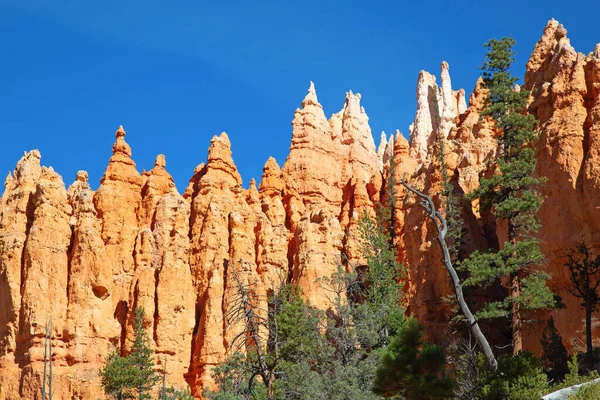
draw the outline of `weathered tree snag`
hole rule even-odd
[[[42,400],[52,400],[53,394],[52,383],[53,379],[52,366],[52,317],[46,324],[45,327],[44,350],[43,382],[41,392],[42,396]],[[49,362],[49,376],[47,376],[47,366]]]
[[[467,320],[471,331],[485,355],[489,365],[493,370],[497,369],[497,361],[489,344],[486,338],[482,332],[473,314],[464,299],[461,282],[455,269],[452,264],[451,258],[445,238],[447,231],[447,224],[445,219],[441,213],[436,210],[434,203],[431,197],[417,190],[406,182],[404,176],[401,181],[402,185],[409,191],[421,198],[420,206],[424,209],[436,228],[437,232],[437,238],[443,253],[443,258],[444,264],[452,280],[455,296],[461,311]]]

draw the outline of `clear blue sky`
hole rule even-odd
[[[43,165],[53,166],[70,185],[78,169],[88,170],[92,186],[96,188],[109,158],[116,128],[123,123],[139,170],[151,168],[156,154],[165,153],[169,171],[182,191],[197,164],[206,160],[210,137],[226,130],[232,140],[233,156],[246,186],[252,177],[260,179],[263,163],[273,155],[282,166],[288,153],[293,115],[312,79],[327,116],[341,109],[347,89],[360,93],[377,141],[381,130],[388,132],[399,129],[406,135],[415,112],[415,86],[419,70],[424,69],[438,75],[440,62],[448,60],[454,88],[464,87],[468,94],[472,90],[484,55],[483,43],[492,37],[511,35],[517,40],[518,63],[515,72],[522,77],[525,63],[548,19],[554,17],[566,26],[575,49],[588,54],[600,39],[599,21],[600,1],[382,1],[372,0],[352,1],[200,1],[106,0],[100,1],[0,0],[0,137],[0,175],[12,170],[25,149],[41,149]]]

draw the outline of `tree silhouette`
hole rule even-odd
[[[593,369],[592,317],[592,313],[597,310],[600,303],[600,296],[598,292],[600,285],[600,255],[593,256],[591,249],[584,241],[575,245],[574,248],[568,249],[565,253],[567,260],[566,264],[570,273],[570,284],[567,289],[572,295],[581,300],[581,305],[585,310],[587,360],[588,368]]]

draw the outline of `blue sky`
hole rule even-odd
[[[200,1],[106,0],[100,1],[0,0],[0,137],[0,175],[12,171],[23,151],[38,148],[42,154],[42,164],[54,167],[69,185],[80,168],[89,171],[92,187],[97,187],[109,158],[116,128],[123,124],[139,170],[151,168],[156,154],[165,153],[169,171],[182,191],[197,164],[205,161],[211,136],[227,130],[232,142],[233,156],[246,186],[252,176],[259,180],[265,160],[273,155],[282,166],[288,153],[293,115],[312,80],[328,117],[341,108],[346,90],[359,91],[377,142],[381,129],[389,133],[399,128],[406,136],[416,108],[415,87],[418,73],[422,68],[438,75],[442,60],[448,61],[454,88],[464,87],[468,94],[472,90],[484,55],[483,43],[493,37],[512,35],[517,41],[518,62],[514,72],[523,77],[524,65],[549,18],[555,18],[565,25],[575,49],[588,54],[600,39],[597,23],[600,2],[592,1],[376,1]]]

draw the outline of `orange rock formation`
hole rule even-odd
[[[452,90],[448,63],[441,64],[440,85],[432,74],[420,72],[417,85],[417,111],[410,129],[410,144],[398,131],[389,138],[384,132],[377,150],[359,94],[347,93],[342,110],[327,119],[312,83],[293,120],[290,153],[282,167],[272,158],[267,159],[260,184],[245,189],[232,157],[231,144],[225,132],[211,140],[206,163],[198,165],[183,195],[177,192],[163,155],[157,156],[154,168],[139,174],[122,127],[117,130],[113,153],[97,192],[92,191],[83,170],[67,190],[59,174],[40,165],[41,155],[36,149],[24,155],[7,179],[0,203],[0,399],[35,398],[41,384],[44,324],[53,319],[54,399],[98,398],[103,395],[97,373],[113,345],[128,346],[132,333],[132,311],[137,305],[146,308],[145,323],[160,370],[166,359],[169,383],[182,388],[188,382],[197,395],[211,383],[211,368],[226,357],[238,328],[225,318],[232,302],[233,272],[261,296],[286,278],[299,285],[310,303],[327,309],[327,294],[315,279],[332,274],[340,264],[349,268],[362,262],[357,246],[357,221],[363,209],[370,213],[382,195],[393,157],[397,183],[405,173],[413,184],[438,199],[442,174],[439,150],[443,140],[447,173],[458,194],[468,193],[478,186],[480,177],[494,172],[487,169],[496,151],[494,124],[479,115],[486,95],[479,80],[467,104],[464,90]],[[567,275],[560,256],[562,250],[580,240],[597,241],[600,224],[600,44],[588,56],[574,52],[560,23],[549,21],[527,64],[524,87],[533,91],[529,111],[540,119],[541,137],[536,145],[539,174],[549,177],[542,193],[547,197],[539,214],[543,227],[539,234],[557,292],[561,294],[569,310],[554,312],[558,328],[567,338],[583,327],[578,302],[564,290]],[[410,311],[426,325],[431,336],[440,337],[447,328],[449,311],[441,299],[451,288],[429,220],[398,183],[394,227],[399,255],[409,266],[407,291]],[[462,210],[466,228],[461,252],[467,252],[497,243],[496,226],[488,215],[481,215],[476,204],[465,204]],[[527,336],[526,347],[539,350],[539,326]],[[437,107],[440,119],[431,113]]]

